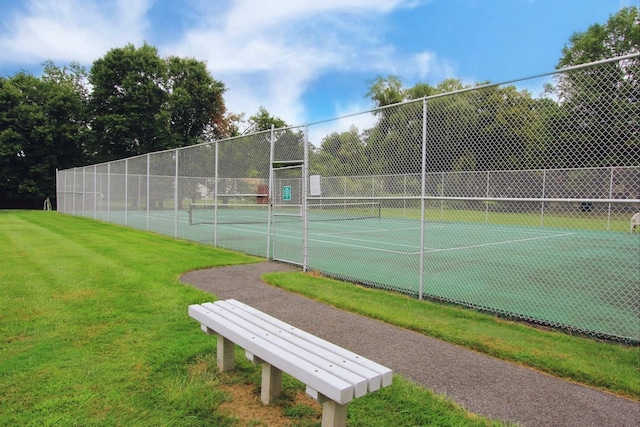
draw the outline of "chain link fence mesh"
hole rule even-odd
[[[640,234],[631,227],[630,218],[640,210],[640,55],[633,55],[510,83],[466,88],[302,127],[273,130],[81,168],[57,171],[58,210],[297,264],[336,277],[430,299],[441,300],[564,329],[631,342],[640,342]]]

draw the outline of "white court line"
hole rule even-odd
[[[309,241],[349,247],[375,251],[393,253],[407,255],[419,255],[420,251],[416,252],[396,251],[394,250],[374,248],[366,246],[335,242],[317,239],[309,239]],[[275,237],[280,238],[300,240],[299,233],[295,235],[290,235],[277,233]],[[223,227],[230,230],[243,231],[259,234],[266,234],[266,232],[262,232],[243,229],[232,227]],[[377,241],[372,243],[382,243]],[[409,247],[416,247],[414,246],[406,246]],[[357,238],[352,240],[358,240]]]
[[[563,233],[520,239],[516,239],[473,245],[448,248],[425,248],[424,253],[432,253],[461,250],[516,243],[536,240],[574,235],[576,233]],[[318,239],[309,239],[309,241],[336,245],[383,252],[412,255],[420,254],[420,251],[413,252],[399,251],[388,249],[376,248],[368,246],[337,242]],[[420,246],[399,244],[392,243],[344,237],[347,240],[353,240],[358,242],[380,244],[389,246],[404,247],[418,249]],[[288,230],[288,234],[277,233],[275,238],[300,239],[301,231],[292,230]],[[239,231],[247,231],[252,233],[267,234],[264,232],[260,232],[230,227],[224,227],[226,228]],[[327,236],[322,233],[320,234],[312,234],[316,236]]]
[[[471,249],[482,247],[500,245],[505,244],[518,243],[520,242],[538,240],[573,235],[576,233],[566,233],[562,234],[550,235],[545,236],[535,237],[523,239],[510,240],[498,242],[487,243],[483,244],[458,247],[439,249],[425,250],[425,253],[432,253],[458,250]]]
[[[342,237],[338,235],[315,234],[313,235],[320,236],[327,236],[344,240],[358,241],[359,242],[368,243],[381,244],[391,246],[404,247],[416,249],[419,249],[419,246],[415,245],[410,245],[397,243],[393,243],[377,240],[372,240],[353,238],[346,237]]]
[[[421,252],[414,252],[398,251],[387,249],[382,249],[365,246],[349,244],[345,243],[341,243],[316,239],[308,239],[311,241],[323,243],[327,243],[333,245],[343,246],[362,249],[375,251],[407,255],[419,255]],[[375,243],[380,243],[379,241]],[[356,240],[358,239],[353,239]]]
[[[316,235],[323,236],[339,236],[343,234],[369,233],[374,232],[378,232],[401,231],[418,231],[421,229],[418,227],[412,227],[410,228],[393,228],[381,229],[371,228],[355,231],[349,231],[334,233],[315,233]]]
[[[522,230],[515,228],[489,228],[463,225],[459,224],[456,225],[446,224],[435,225],[426,225],[426,232],[430,228],[445,228],[462,230],[479,231],[486,231],[493,232],[497,231],[522,234],[547,235],[552,237],[557,235],[552,234],[542,231],[526,230]],[[576,233],[562,234],[565,235],[571,235]],[[487,227],[492,227],[492,225],[488,223]]]

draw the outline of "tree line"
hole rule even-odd
[[[103,57],[95,61],[89,70],[76,63],[61,67],[48,60],[44,65],[42,76],[36,77],[24,70],[9,77],[0,77],[0,199],[42,199],[55,196],[55,170],[119,159],[157,151],[193,145],[204,141],[234,136],[266,126],[266,120],[282,127],[284,122],[272,116],[263,108],[247,119],[241,114],[227,112],[224,100],[225,85],[211,75],[203,61],[175,56],[161,59],[156,48],[145,43],[137,48],[132,44],[111,50]]]
[[[412,174],[421,172],[423,131],[426,135],[427,172],[460,171],[513,170],[548,168],[569,168],[640,165],[640,56],[555,74],[552,82],[546,84],[542,96],[536,96],[526,89],[518,89],[515,85],[493,86],[487,82],[468,86],[458,79],[448,79],[435,86],[420,83],[405,89],[399,76],[379,77],[372,81],[367,95],[378,109],[374,110],[375,126],[365,129],[351,127],[348,131],[332,133],[323,139],[311,157],[311,172],[326,175]],[[594,24],[584,33],[575,33],[563,50],[557,65],[559,69],[611,58],[640,53],[640,16],[636,7],[621,9],[604,25]],[[411,101],[426,98],[426,130],[423,121],[423,104]]]
[[[86,69],[77,64],[61,67],[48,61],[40,78],[23,71],[9,77],[0,77],[0,198],[42,198],[55,195],[55,168],[63,169],[197,144],[206,141],[289,126],[280,118],[271,116],[264,107],[246,120],[245,114],[228,112],[224,101],[225,85],[209,73],[204,62],[192,58],[160,57],[156,48],[145,43],[139,49],[132,45],[113,49]],[[541,167],[578,167],[640,164],[640,57],[561,74],[546,89],[548,96],[538,97],[512,86],[489,86],[480,90],[466,91],[470,86],[452,78],[433,86],[422,82],[405,89],[399,76],[379,77],[371,82],[367,96],[377,108],[428,97],[429,171],[457,170],[526,169]],[[311,173],[330,175],[420,173],[421,145],[423,131],[422,103],[416,102],[376,110],[374,127],[330,134],[317,143],[310,154]],[[563,50],[557,68],[640,52],[640,16],[636,7],[622,9],[604,24],[594,24],[585,32],[574,34]],[[279,130],[276,159],[302,153],[303,133],[296,130]],[[243,158],[256,158],[248,176],[254,176],[260,165],[267,161],[261,149],[248,148]],[[455,91],[453,95],[433,97]]]

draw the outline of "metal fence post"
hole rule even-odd
[[[146,176],[147,174],[146,181],[146,230],[149,231],[150,223],[149,225],[150,207],[150,155],[149,152],[146,156],[147,161],[146,170]]]
[[[305,125],[304,130],[304,158],[303,169],[302,204],[303,226],[303,271],[307,271],[308,257],[309,246],[308,245],[309,220],[308,215],[308,195],[309,183],[308,160],[308,125]]]
[[[218,197],[219,187],[218,183],[219,179],[219,142],[215,141],[215,151],[214,182],[214,247],[218,247],[218,226],[217,221]]]
[[[274,183],[274,172],[273,168],[274,156],[274,146],[275,142],[274,135],[274,125],[272,124],[270,132],[269,166],[268,183],[268,205],[267,234],[267,245],[266,258],[269,260],[273,260],[273,254],[271,250],[272,236],[271,237],[272,229],[272,208],[274,196],[275,195],[273,187]]]
[[[129,175],[128,170],[129,158],[125,159],[125,185],[124,206],[124,210],[125,216],[124,220],[125,226],[128,226],[128,195],[129,179]]]
[[[107,165],[107,222],[110,222],[111,200],[111,163],[110,161]]]
[[[420,258],[419,265],[419,299],[422,300],[424,292],[424,267],[425,245],[425,214],[426,180],[426,142],[427,132],[426,128],[427,124],[427,101],[425,97],[423,100],[422,119],[422,146],[421,169],[421,198],[420,233],[420,247],[419,254]]]
[[[177,149],[174,151],[175,155],[175,165],[174,188],[174,238],[178,238],[178,197],[179,175],[179,150]]]

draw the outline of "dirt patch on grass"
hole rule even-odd
[[[321,415],[321,407],[318,403],[303,392],[298,392],[291,402],[282,400],[271,405],[263,405],[254,385],[250,384],[227,384],[219,386],[221,390],[231,395],[231,400],[220,405],[217,410],[224,415],[238,419],[239,425],[245,427],[272,427],[310,425],[318,421]],[[285,414],[285,408],[306,406],[309,410],[305,412],[304,419],[296,418]]]

